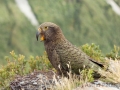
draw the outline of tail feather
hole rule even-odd
[[[91,59],[88,59],[91,61],[96,64],[102,68],[104,68],[104,65],[95,61]]]

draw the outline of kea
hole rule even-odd
[[[58,74],[62,74],[66,76],[68,71],[69,71],[69,66],[70,68],[72,72],[72,73],[79,74],[81,69],[82,71],[84,68],[84,67],[88,69],[90,68],[94,70],[96,72],[100,69],[104,67],[102,64],[97,62],[91,58],[79,48],[75,46],[68,41],[63,34],[63,33],[60,27],[57,25],[51,22],[46,22],[42,23],[39,27],[37,32],[36,35],[37,41],[39,36],[40,36],[40,40],[44,42],[44,46],[47,54],[48,56],[48,58],[53,67],[57,70]]]

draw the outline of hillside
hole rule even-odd
[[[114,45],[120,46],[120,38],[119,40],[120,32],[120,16],[117,15],[107,3],[103,0],[94,0],[96,1],[90,0],[74,0],[76,1],[68,0],[56,0],[51,0],[53,1],[47,0],[29,0],[30,6],[31,4],[32,9],[36,16],[40,24],[41,23],[46,21],[50,21],[55,23],[59,25],[62,29],[67,39],[77,46],[80,46],[87,43],[95,43],[100,46],[101,50],[105,53],[110,52]],[[21,12],[18,8],[14,0],[1,0],[0,3],[0,54],[0,63],[5,63],[4,56],[10,55],[9,54],[9,52],[13,50],[17,53],[25,55],[27,57],[31,55],[42,55],[44,51],[43,43],[39,42],[36,41],[35,35],[36,31],[36,27],[32,26],[28,19]]]

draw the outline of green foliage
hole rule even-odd
[[[3,60],[5,55],[9,55],[8,51],[9,53],[12,49],[13,50],[17,53],[21,53],[21,54],[26,56],[27,59],[30,55],[34,55],[36,56],[39,54],[37,53],[42,54],[44,50],[43,45],[41,45],[37,42],[35,37],[36,29],[34,26],[32,26],[28,19],[27,19],[19,9],[17,6],[17,5],[14,0],[1,0],[0,3],[0,24],[1,28],[0,33],[0,44],[1,42],[0,47],[1,51],[0,52],[0,64],[3,64],[8,63],[4,60]],[[40,51],[39,46],[41,46],[41,50]]]
[[[50,65],[48,58],[47,60],[46,52],[43,56],[38,57],[40,56],[36,56],[36,57],[35,59],[32,55],[30,58],[30,60],[26,60],[25,57],[26,56],[20,55],[16,55],[14,51],[13,51],[11,52],[10,53],[11,57],[6,56],[8,57],[6,57],[7,63],[7,64],[1,67],[0,70],[0,89],[3,89],[4,87],[5,90],[9,88],[9,85],[10,81],[14,79],[16,75],[18,75],[22,76],[31,72],[35,70],[45,70],[43,71],[50,69],[52,69],[51,63]]]
[[[49,61],[47,57],[46,52],[41,56],[40,57],[38,56],[37,55],[35,59],[33,56],[31,56],[29,62],[28,60],[31,70],[31,71],[38,70],[47,70],[52,68],[52,66]]]
[[[94,44],[93,42],[91,45],[87,44],[83,45],[81,48],[86,54],[92,58],[97,61],[104,62],[104,57],[100,49],[99,50],[99,46]]]
[[[116,59],[120,60],[120,47],[118,47],[114,45],[114,47],[112,51],[106,55],[106,57],[111,58],[114,60]]]
[[[86,82],[90,82],[94,81],[93,75],[94,71],[91,69],[83,69],[80,73],[80,78],[83,79],[81,80]],[[83,83],[84,82],[82,82],[82,83]]]
[[[8,65],[2,66],[2,68],[0,70],[0,89],[1,87],[8,88],[9,84],[9,83],[13,78],[14,76],[19,75],[25,75],[23,74],[27,73],[26,67],[27,68],[26,66],[27,62],[25,59],[25,56],[21,55],[16,55],[14,52],[15,51],[10,52],[11,56],[11,58],[7,57],[6,56],[7,64]]]

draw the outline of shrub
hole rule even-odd
[[[105,56],[109,58],[110,59],[111,57],[114,61],[116,59],[120,60],[120,47],[118,47],[114,45],[114,47],[112,51]]]
[[[51,63],[50,65],[48,58],[47,60],[47,56],[45,52],[44,55],[39,57],[40,56],[36,56],[36,58],[35,58],[32,56],[31,55],[29,60],[26,60],[24,55],[16,55],[14,51],[11,51],[10,54],[11,55],[10,57],[6,56],[5,58],[7,61],[7,63],[4,67],[3,65],[1,69],[0,67],[0,89],[6,89],[4,90],[8,89],[7,90],[9,89],[9,85],[10,81],[14,79],[16,75],[18,75],[22,76],[28,74],[28,73],[33,71],[36,70],[45,70],[52,69]]]
[[[91,45],[87,44],[83,45],[81,48],[86,54],[95,60],[101,62],[105,62],[104,57],[100,49],[99,50],[99,46],[94,44],[93,42]]]

